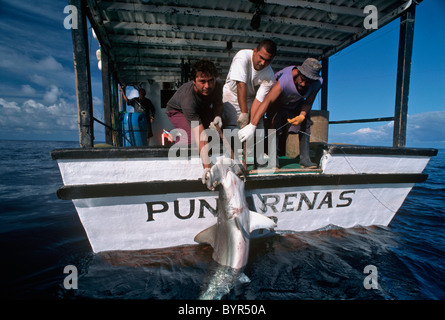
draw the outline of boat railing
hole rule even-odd
[[[380,118],[375,118],[363,119],[347,120],[333,121],[329,121],[329,124],[340,124],[359,123],[380,122],[383,122],[394,121],[395,117],[382,117]]]

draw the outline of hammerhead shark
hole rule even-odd
[[[246,200],[244,187],[246,183],[239,177],[243,172],[243,165],[225,157],[218,160],[212,167],[206,180],[207,187],[212,191],[219,185],[219,195],[217,209],[217,223],[196,235],[194,240],[199,243],[204,243],[209,244],[214,248],[212,257],[219,265],[229,267],[240,272],[246,266],[249,253],[250,235],[253,230],[260,229],[272,229],[276,227],[275,221],[261,214],[249,210]]]

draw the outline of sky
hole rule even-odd
[[[63,21],[67,15],[63,12],[68,0],[44,0],[32,1],[0,0],[0,139],[78,141],[77,112],[71,31],[64,28]],[[394,116],[399,30],[398,19],[335,55],[329,58],[328,110],[332,121]],[[445,0],[424,0],[416,9],[413,56],[408,111],[407,147],[422,147],[445,148],[445,28],[443,24]],[[393,122],[355,124],[337,124],[329,126],[329,142],[392,146]],[[98,47],[97,41],[90,36],[90,51],[94,116],[103,121],[101,73],[98,68],[95,53]],[[105,140],[102,126],[95,125],[96,142]],[[312,108],[320,110],[320,95]]]

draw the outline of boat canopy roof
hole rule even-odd
[[[378,29],[397,18],[412,5],[412,1],[396,0],[315,0],[311,1],[297,0],[222,0],[214,1],[192,0],[87,0],[87,15],[101,46],[101,50],[107,54],[119,81],[127,85],[135,85],[146,81],[173,82],[180,80],[184,70],[200,58],[208,58],[216,64],[222,77],[226,75],[232,59],[238,50],[248,48],[253,49],[263,39],[272,39],[278,44],[277,55],[272,64],[275,71],[287,66],[301,64],[308,56],[321,60],[332,55],[376,30],[368,27],[372,17],[378,17]]]

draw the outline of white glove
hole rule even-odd
[[[250,123],[243,128],[244,129],[239,130],[238,135],[239,138],[241,142],[243,142],[253,137],[255,132],[256,126]]]
[[[217,126],[220,128],[222,128],[223,122],[222,124],[222,120],[220,116],[216,116],[213,120],[210,125]]]
[[[239,126],[241,129],[245,127],[249,122],[249,114],[247,113],[241,113],[237,120],[237,122]]]

